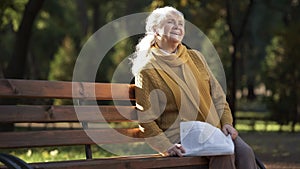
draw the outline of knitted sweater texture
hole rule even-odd
[[[159,152],[163,153],[175,143],[180,142],[179,123],[187,120],[179,118],[179,110],[176,104],[176,99],[172,91],[160,75],[159,70],[155,69],[149,62],[145,67],[135,78],[136,90],[136,100],[138,111],[139,122],[142,130],[146,138],[146,142],[154,149]],[[198,51],[188,50],[187,52],[197,67],[198,71],[202,74],[204,79],[207,80],[208,86],[207,90],[210,90],[210,98],[200,101],[204,102],[207,101],[214,106],[220,118],[220,123],[216,127],[220,128],[225,124],[232,124],[232,116],[227,102],[226,101],[226,97],[220,85],[210,70],[203,56]],[[201,116],[199,114],[195,120],[202,121],[207,121]]]

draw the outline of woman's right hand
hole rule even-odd
[[[174,144],[174,145],[170,147],[167,151],[167,155],[170,156],[177,156],[182,157],[183,155],[184,152],[185,154],[185,149],[183,148],[181,144]]]

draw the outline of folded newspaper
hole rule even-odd
[[[230,135],[226,136],[220,129],[215,127],[210,124],[205,122],[195,121],[189,121],[187,122],[181,122],[180,125],[180,131],[181,143],[184,148],[185,148],[186,152],[183,156],[208,156],[223,155],[227,155],[234,154],[234,144]]]

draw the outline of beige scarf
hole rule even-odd
[[[181,120],[187,121],[191,121],[198,120],[205,121],[215,126],[219,126],[220,118],[217,113],[211,100],[209,83],[208,79],[204,79],[197,67],[194,63],[190,57],[188,52],[185,46],[180,44],[178,47],[177,52],[172,54],[168,54],[160,49],[156,46],[152,46],[150,55],[153,55],[154,61],[151,62],[153,66],[157,69],[159,73],[162,78],[166,83],[171,90],[174,96]],[[183,75],[182,79],[178,74],[173,71],[172,67],[180,67]]]

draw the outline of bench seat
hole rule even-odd
[[[134,84],[104,83],[55,81],[36,80],[4,79],[0,79],[0,124],[13,124],[18,127],[21,124],[42,124],[46,127],[35,128],[34,126],[29,129],[24,129],[16,131],[4,131],[0,132],[0,150],[11,149],[43,147],[72,146],[81,146],[85,147],[86,160],[75,160],[48,162],[32,163],[29,165],[37,169],[97,169],[101,168],[110,169],[120,169],[167,168],[185,168],[189,169],[196,168],[198,169],[207,168],[208,161],[204,158],[200,157],[163,157],[157,154],[155,155],[149,154],[145,155],[123,156],[99,158],[94,158],[91,149],[91,145],[111,144],[144,142],[143,134],[138,128],[137,116],[134,93],[135,88]],[[80,124],[76,127],[62,127],[50,128],[46,125],[59,123],[72,124]],[[67,100],[67,104],[53,104],[56,99]],[[112,126],[91,127],[92,124],[115,124]],[[112,129],[120,134],[126,136],[121,138],[112,133]],[[91,140],[90,135],[96,136]],[[1,169],[6,167],[0,166]]]

